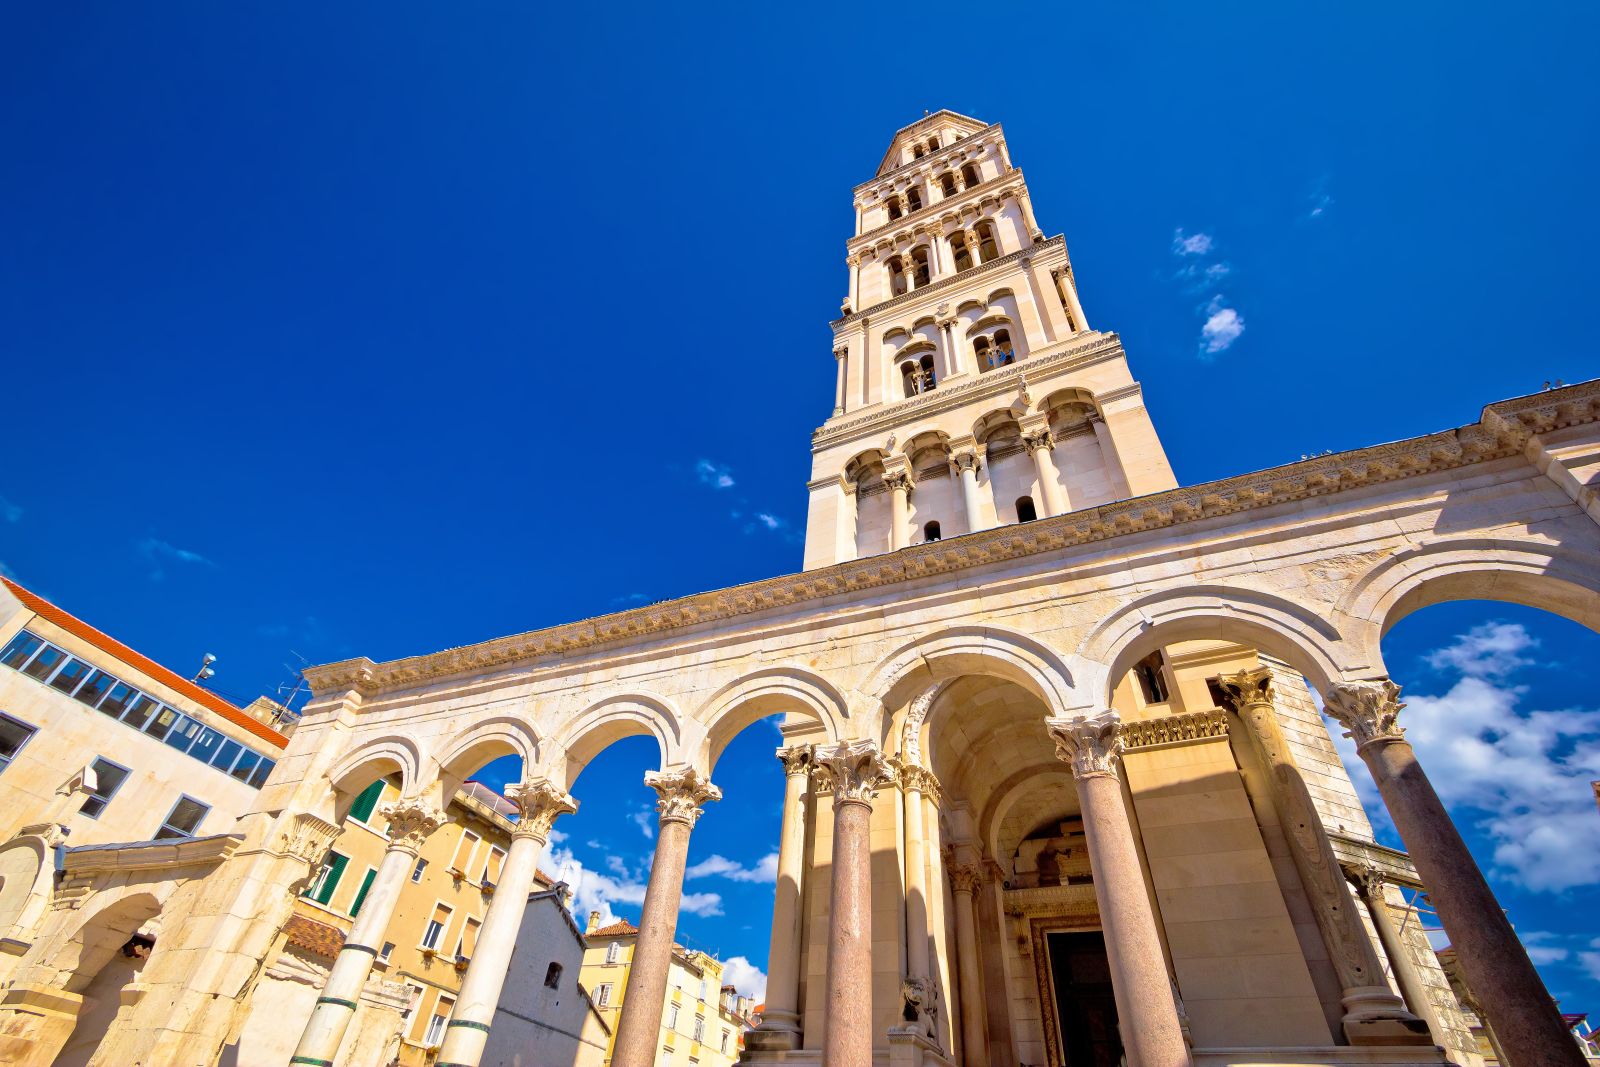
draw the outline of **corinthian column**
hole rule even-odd
[[[975,532],[983,528],[982,521],[981,500],[977,477],[979,458],[975,448],[969,447],[955,451],[951,457],[951,462],[958,473],[960,479],[965,516],[967,524],[967,532]]]
[[[1363,900],[1408,1007],[1428,1023],[1436,1044],[1444,1044],[1445,1029],[1412,954],[1395,924],[1385,894],[1387,879],[1378,867],[1369,864],[1352,869],[1345,871]]]
[[[556,817],[576,811],[576,801],[547,780],[538,779],[515,786],[507,793],[521,813],[491,902],[439,1053],[436,1067],[478,1067],[496,1011],[538,866]]]
[[[785,772],[785,794],[780,833],[778,867],[770,945],[766,1005],[760,1027],[747,1036],[750,1048],[788,1050],[799,1048],[801,1035],[798,1001],[801,955],[802,884],[804,868],[804,840],[808,817],[805,796],[812,763],[812,748],[807,744],[776,750]]]
[[[1059,759],[1071,764],[1078,795],[1124,1049],[1129,1067],[1178,1067],[1190,1063],[1147,891],[1118,772],[1123,743],[1121,718],[1111,709],[1094,716],[1048,719],[1046,723]]]
[[[905,548],[909,541],[909,505],[908,498],[912,483],[910,475],[906,472],[897,470],[885,472],[884,480],[892,492],[891,513],[891,549]]]
[[[985,1067],[988,1061],[981,979],[981,968],[976,939],[975,894],[983,875],[977,865],[956,865],[949,870],[955,918],[957,949],[957,978],[960,1001],[962,1061],[964,1067]]]
[[[1377,681],[1334,684],[1326,694],[1326,712],[1345,727],[1372,774],[1389,813],[1415,865],[1441,923],[1452,944],[1466,982],[1512,1065],[1579,1065],[1585,1062],[1543,983],[1397,723],[1400,688],[1387,678]]]
[[[335,961],[290,1063],[307,1067],[331,1067],[370,971],[403,887],[425,840],[445,819],[444,812],[415,796],[386,805],[378,813],[387,820],[389,844],[349,935]]]
[[[649,772],[644,783],[658,793],[659,831],[620,1018],[612,1063],[615,1067],[652,1067],[656,1059],[690,833],[706,800],[721,800],[721,791],[692,768],[668,772]]]
[[[1054,436],[1048,426],[1038,430],[1023,434],[1022,441],[1032,457],[1041,489],[1045,516],[1050,517],[1066,513],[1070,508],[1065,491],[1061,484],[1053,459]]]
[[[833,416],[843,414],[846,396],[848,346],[842,346],[833,350],[836,361],[836,401]]]
[[[859,740],[816,749],[818,775],[833,789],[834,818],[823,1063],[830,1067],[870,1067],[872,1060],[872,972],[870,824],[872,805],[877,789],[894,779],[875,741]]]
[[[1341,986],[1344,1036],[1354,1045],[1393,1044],[1433,1044],[1425,1022],[1409,1012],[1385,981],[1379,960],[1358,913],[1347,882],[1277,716],[1270,670],[1264,666],[1218,678],[1218,685],[1249,729],[1265,765],[1295,863]]]

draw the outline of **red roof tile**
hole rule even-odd
[[[327,959],[333,959],[337,957],[345,941],[345,933],[334,927],[297,914],[291,916],[283,928],[289,943]]]
[[[633,935],[639,933],[639,928],[624,920],[623,920],[609,926],[595,930],[590,936],[614,936]]]
[[[220,697],[151,660],[7,578],[0,577],[0,581],[30,610],[57,626],[183,695],[280,750],[285,749],[289,741],[286,736],[258,721]]]

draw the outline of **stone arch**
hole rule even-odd
[[[1256,590],[1223,586],[1187,586],[1153,592],[1123,605],[1088,632],[1077,650],[1085,673],[1079,693],[1095,702],[1087,711],[1110,707],[1113,686],[1137,660],[1162,646],[1186,640],[1227,640],[1254,647],[1291,663],[1306,673],[1314,688],[1325,692],[1328,685],[1361,669],[1337,629],[1318,614],[1281,596]]]
[[[521,759],[524,773],[541,764],[538,734],[525,718],[517,715],[497,715],[474,723],[454,736],[443,746],[438,768],[439,774],[454,784],[467,779],[487,762],[506,755],[515,755]]]
[[[79,993],[90,984],[118,949],[162,912],[163,901],[152,890],[135,888],[104,902],[81,921],[55,959],[47,963],[61,975],[64,987],[70,992]]]
[[[602,698],[574,716],[560,729],[552,732],[550,754],[545,760],[545,772],[569,789],[590,761],[611,744],[628,736],[647,736],[656,739],[663,768],[685,762],[683,736],[684,718],[671,703],[657,696],[635,692],[623,692]]]
[[[1038,763],[1017,770],[1008,776],[993,790],[976,821],[977,837],[983,848],[1002,865],[1008,876],[1015,873],[1010,868],[1012,849],[1007,846],[1010,840],[1003,835],[1007,817],[1013,808],[1031,795],[1037,797],[1042,780],[1050,786],[1052,796],[1077,800],[1076,783],[1069,765],[1053,757],[1051,745],[1043,744],[1041,748],[1042,757]]]
[[[911,640],[889,655],[856,687],[864,707],[875,708],[882,720],[874,724],[863,713],[855,729],[887,745],[893,713],[930,684],[967,675],[985,675],[1013,681],[1043,701],[1049,715],[1059,715],[1074,704],[1074,675],[1058,652],[1034,638],[1001,627],[975,625],[953,627]]]
[[[1507,602],[1548,611],[1600,633],[1600,567],[1595,567],[1595,552],[1584,553],[1556,545],[1500,538],[1445,538],[1386,554],[1352,583],[1334,610],[1351,645],[1359,649],[1373,672],[1381,669],[1380,639],[1396,622],[1415,611],[1437,603],[1469,599]]]
[[[317,812],[339,822],[354,799],[371,781],[390,776],[397,776],[402,797],[414,795],[423,788],[425,762],[419,746],[410,738],[396,733],[360,740],[336,762],[327,775],[328,792],[324,799],[325,809]]]
[[[725,685],[703,704],[695,717],[705,728],[706,735],[694,762],[696,769],[709,776],[728,743],[747,726],[759,719],[783,712],[796,713],[815,719],[831,743],[846,739],[850,715],[846,698],[838,688],[816,674],[795,666],[775,666],[755,671]]]
[[[32,940],[24,933],[31,931],[42,915],[50,899],[53,879],[52,865],[47,862],[52,848],[44,838],[36,835],[28,835],[12,839],[0,848],[0,937],[12,937],[21,940]]]

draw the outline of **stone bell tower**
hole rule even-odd
[[[942,110],[897,131],[874,178],[854,188],[855,234],[847,243],[849,291],[833,327],[837,379],[833,415],[815,432],[804,567],[810,569],[993,527],[1041,518],[1175,487],[1176,483],[1117,336],[1089,328],[1062,235],[1047,238],[1037,223],[1022,172],[1013,166],[1001,126]]]

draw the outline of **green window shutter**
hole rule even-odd
[[[370,784],[355,800],[350,810],[351,817],[363,822],[369,821],[383,791],[384,781],[380,779]]]
[[[357,916],[376,877],[377,869],[369,869],[364,876],[353,901],[350,911],[352,917]]]
[[[349,862],[348,857],[337,853],[330,853],[328,859],[329,872],[313,899],[319,904],[328,905]]]

